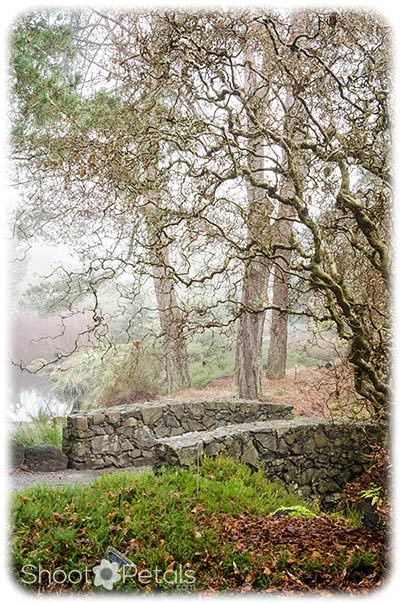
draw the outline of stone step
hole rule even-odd
[[[154,448],[154,469],[158,470],[163,466],[177,466],[186,467],[194,464],[205,455],[211,457],[224,453],[249,465],[254,468],[262,468],[268,476],[282,480],[286,484],[292,484],[299,493],[305,496],[317,496],[323,499],[336,496],[345,482],[363,471],[372,447],[383,439],[383,432],[380,426],[366,422],[342,420],[333,422],[329,420],[301,418],[302,419],[260,421],[220,427],[207,432],[193,432],[178,436],[157,439]]]
[[[314,419],[304,419],[298,420],[272,420],[251,422],[239,424],[232,424],[225,426],[220,426],[212,430],[204,431],[195,431],[176,436],[157,439],[155,446],[155,466],[168,465],[188,466],[196,463],[198,454],[202,455],[213,456],[223,451],[234,456],[237,451],[235,443],[247,441],[257,435],[257,440],[267,442],[267,447],[274,451],[277,446],[277,440],[278,433],[290,432],[292,427],[308,426],[316,424]],[[246,463],[253,463],[257,461],[254,457],[244,459],[242,454],[241,459]],[[265,440],[265,436],[270,437]]]

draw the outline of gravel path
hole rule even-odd
[[[74,484],[87,484],[91,482],[102,475],[126,471],[132,471],[136,473],[141,473],[145,471],[151,471],[151,467],[146,466],[138,468],[109,468],[97,470],[65,470],[57,472],[35,472],[16,470],[9,475],[11,489],[19,491],[25,488],[40,484],[48,484],[51,486],[60,486]]]

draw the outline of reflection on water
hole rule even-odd
[[[9,419],[13,421],[30,421],[42,412],[54,416],[62,416],[68,414],[71,408],[71,403],[59,400],[53,391],[51,385],[45,376],[36,374],[31,374],[18,368],[13,366],[10,371],[9,380],[8,415]]]

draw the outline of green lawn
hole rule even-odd
[[[280,484],[268,481],[261,472],[251,473],[249,467],[227,458],[205,459],[198,481],[195,470],[167,470],[158,475],[127,472],[104,476],[89,485],[59,487],[37,486],[13,495],[11,510],[13,575],[20,584],[37,591],[78,589],[83,590],[105,591],[103,587],[94,587],[92,568],[104,558],[109,545],[126,555],[136,566],[137,571],[135,577],[125,577],[113,585],[115,590],[162,590],[194,588],[199,591],[211,588],[222,590],[236,589],[250,582],[252,590],[282,585],[287,578],[285,568],[301,575],[307,562],[307,575],[320,576],[319,557],[315,556],[312,567],[307,553],[303,562],[298,556],[299,570],[294,569],[290,542],[285,542],[285,537],[273,544],[254,547],[252,542],[258,539],[260,531],[252,523],[263,522],[265,537],[269,529],[264,522],[287,533],[289,522],[316,522],[319,518],[318,506],[306,502]],[[332,573],[342,573],[349,563],[349,555],[357,554],[353,565],[360,567],[360,556],[368,559],[367,569],[381,562],[378,551],[369,552],[360,547],[348,552],[339,550],[332,567]],[[299,518],[265,518],[279,508],[297,506]],[[244,535],[250,525],[248,543],[235,536],[234,525],[245,523]],[[347,530],[349,521],[340,520]],[[353,532],[364,529],[352,527]]]

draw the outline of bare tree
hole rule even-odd
[[[183,77],[181,89],[190,88],[192,97],[209,106],[219,118],[204,124],[209,140],[209,151],[203,161],[197,156],[196,166],[189,169],[190,176],[222,182],[247,180],[257,189],[263,189],[272,203],[286,205],[293,213],[293,235],[287,246],[293,253],[289,269],[298,279],[297,312],[312,318],[320,324],[333,322],[341,338],[349,343],[349,360],[354,364],[357,389],[376,414],[385,413],[388,393],[388,371],[387,358],[389,337],[387,308],[389,279],[388,210],[390,203],[389,115],[388,94],[390,74],[388,67],[388,28],[372,15],[361,13],[310,11],[293,40],[291,18],[254,11],[235,18],[222,14],[197,17],[195,30],[191,33],[182,15],[172,20],[174,30],[182,33],[185,42],[179,50],[181,60],[190,64],[188,76]],[[270,99],[265,98],[262,120],[246,90],[238,81],[239,55],[231,51],[236,40],[248,34],[250,21],[261,25],[264,32],[263,40],[275,57],[273,77],[261,74],[260,78],[269,81]],[[338,262],[349,242],[352,258],[357,259],[357,276],[362,271],[364,277],[381,284],[381,296],[365,299],[351,270],[339,271]],[[292,88],[297,104],[308,118],[293,133],[285,132],[283,115],[288,86]],[[248,164],[248,142],[262,137],[272,159],[265,172],[268,179]],[[263,245],[262,254],[275,264],[283,250]],[[300,152],[307,167],[307,178],[301,176],[296,169],[296,158]],[[281,190],[281,176],[289,170],[293,190]],[[204,24],[207,19],[217,25],[217,32],[211,36]],[[245,260],[249,250],[239,246],[235,250]],[[360,184],[359,175],[369,175],[368,184]],[[201,90],[194,83],[193,70],[202,83]],[[285,310],[267,303],[263,309]],[[249,310],[239,301],[239,314]],[[222,149],[225,161],[221,162]]]

